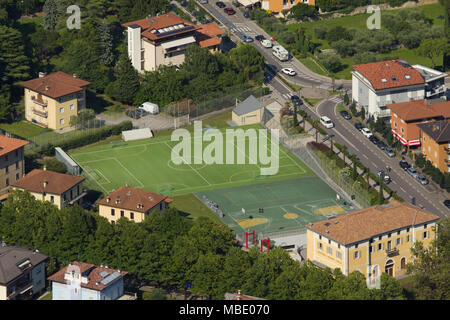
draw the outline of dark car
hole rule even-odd
[[[386,146],[384,142],[380,140],[379,142],[378,140],[377,146],[382,150],[383,150],[387,147]]]
[[[340,112],[341,115],[344,119],[349,120],[352,118],[351,116],[347,111],[343,110],[341,111]]]
[[[188,1],[183,1],[181,4],[182,7],[187,7],[188,3]]]
[[[265,39],[266,38],[262,35],[259,35],[255,36],[255,38],[257,41],[261,41]]]
[[[372,134],[369,138],[370,141],[375,144],[379,144],[378,143],[380,140],[376,137],[373,135]]]
[[[358,122],[357,121],[354,125],[357,130],[361,131],[363,127],[364,126],[360,123]]]
[[[249,12],[247,11],[246,10],[243,14],[243,15],[245,18],[249,18]]]
[[[218,6],[220,8],[225,8],[226,6],[223,2],[219,1],[215,3],[217,7]]]
[[[443,203],[446,207],[450,209],[450,199],[448,199],[443,202]]]
[[[405,170],[406,170],[412,166],[405,160],[403,158],[399,163],[400,167],[404,169]]]
[[[294,96],[291,96],[291,101],[297,105],[298,106],[302,105],[303,103],[301,99],[296,95],[292,95]]]
[[[229,7],[227,8],[225,8],[224,11],[226,13],[229,15],[234,15],[236,12],[233,8]]]

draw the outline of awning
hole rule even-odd
[[[165,50],[176,47],[193,43],[197,42],[193,36],[189,36],[189,37],[184,38],[171,41],[167,42],[163,42],[161,45]]]
[[[252,0],[237,0],[237,2],[238,2],[243,6],[245,7],[250,6],[253,4]]]
[[[252,4],[260,3],[262,1],[260,0],[250,0]]]

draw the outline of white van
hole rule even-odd
[[[260,42],[263,47],[267,48],[271,48],[273,45],[271,41],[272,40],[265,39]]]
[[[151,114],[158,114],[159,112],[159,108],[157,104],[152,103],[148,102],[145,102],[139,106],[139,109],[143,110]]]
[[[334,127],[334,123],[329,118],[325,116],[322,116],[320,119],[320,123],[327,128],[332,128]]]

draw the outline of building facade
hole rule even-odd
[[[78,78],[74,75],[72,76],[62,72],[58,72],[48,75],[40,73],[38,78],[20,83],[24,87],[25,105],[25,119],[39,126],[56,130],[65,128],[70,126],[70,117],[77,115],[80,110],[86,108],[86,89],[90,82]]]
[[[23,177],[25,173],[24,150],[24,146],[28,144],[28,142],[23,140],[12,138],[6,137],[0,134],[0,195],[5,195],[10,188],[10,185],[18,180]]]
[[[252,95],[246,99],[238,104],[232,111],[232,121],[239,126],[260,123],[263,118],[264,112],[264,108],[262,104]]]
[[[381,117],[390,117],[390,111],[385,105],[396,103],[405,102],[412,100],[422,100],[425,96],[425,82],[420,73],[415,69],[402,60],[393,60],[357,65],[353,65],[352,78],[352,97],[359,107],[364,108],[367,114],[376,118]]]
[[[383,271],[395,277],[406,274],[406,264],[412,261],[411,249],[416,241],[422,242],[425,247],[429,246],[435,237],[435,228],[439,217],[411,205],[397,202],[371,207],[342,215],[332,219],[321,221],[307,225],[307,259],[322,267],[339,268],[345,276],[354,271],[359,271],[366,276],[369,285],[375,285]]]
[[[120,218],[124,217],[136,222],[141,222],[154,210],[160,213],[169,208],[169,205],[173,200],[164,195],[126,186],[123,186],[113,191],[104,198],[97,201],[96,203],[99,208],[99,215],[107,218],[110,223],[116,223]]]
[[[81,204],[84,196],[88,193],[83,188],[84,177],[74,176],[50,171],[43,169],[45,170],[35,169],[11,185],[15,189],[28,191],[32,195],[38,200],[43,201],[48,201],[56,205],[60,209],[77,204]]]
[[[277,13],[284,11],[289,10],[293,7],[299,3],[307,4],[311,6],[315,6],[315,0],[262,0],[261,3],[261,7],[262,9]]]
[[[52,285],[52,300],[119,300],[124,294],[124,277],[128,272],[109,268],[106,266],[98,266],[91,264],[75,261],[48,278]]]
[[[26,248],[15,246],[7,246],[3,241],[0,245],[0,300],[27,300],[40,293],[45,287],[45,263],[49,257],[42,254],[37,251],[33,251]]]
[[[450,172],[450,118],[445,120],[441,120],[420,124],[417,125],[420,131],[421,151],[427,161],[428,160],[437,168],[444,173]]]
[[[184,62],[185,52],[189,45],[196,44],[203,48],[207,48],[214,52],[220,50],[221,38],[224,33],[215,23],[200,25],[196,25],[188,21],[183,19],[172,13],[169,13],[123,24],[126,29],[128,44],[128,53],[133,66],[138,72],[151,71],[155,70],[159,65],[169,65],[178,66]]]
[[[450,118],[450,101],[431,103],[426,100],[412,100],[414,101],[392,104],[388,104],[387,107],[391,112],[391,130],[395,139],[399,140],[404,146],[416,146],[420,145],[420,130],[417,124],[446,119]]]
[[[447,74],[418,64],[411,66],[420,73],[425,82],[425,99],[432,99],[441,98],[445,96],[446,88],[445,82],[445,78]]]

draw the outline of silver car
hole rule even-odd
[[[390,148],[388,147],[384,149],[384,150],[389,157],[395,157],[395,152]]]
[[[423,185],[427,185],[429,183],[427,179],[424,177],[419,175],[417,178],[418,181]]]
[[[417,179],[419,176],[418,172],[413,168],[411,167],[407,169],[407,171],[413,178]]]

